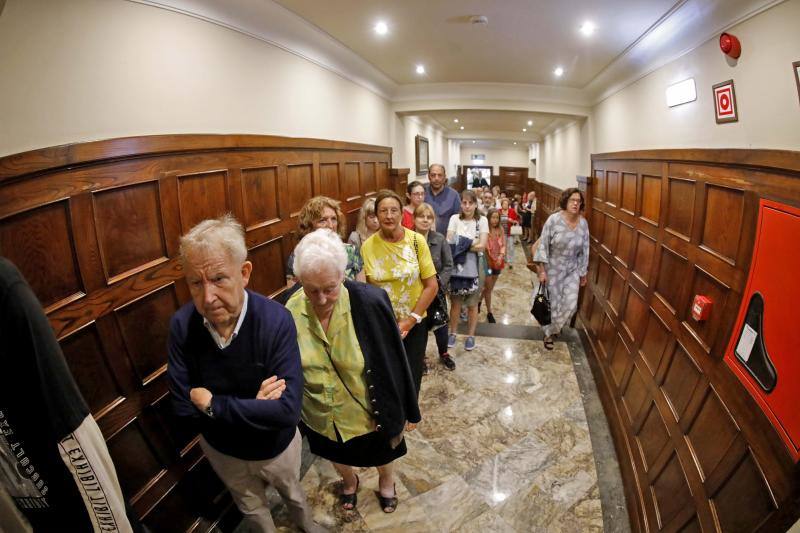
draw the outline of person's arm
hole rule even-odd
[[[438,288],[435,276],[436,272],[427,242],[417,234],[414,235],[419,273],[420,278],[423,285],[423,290],[414,306],[412,313],[419,315],[423,315],[436,295]],[[403,338],[413,326],[417,324],[416,319],[411,316],[401,318],[398,325]]]
[[[455,243],[455,238],[458,220],[457,215],[452,215],[449,220],[447,229],[446,238],[447,243]]]
[[[584,226],[583,236],[581,246],[578,269],[580,277],[580,283],[582,287],[587,283],[587,277],[589,257],[589,237],[588,224],[586,224],[585,219],[581,219],[581,225]]]
[[[170,323],[170,328],[167,345],[168,351],[168,366],[167,371],[172,410],[177,418],[179,431],[192,435],[200,431],[213,421],[204,412],[204,408],[196,407],[191,400],[190,391],[192,387],[189,368],[189,363],[183,351],[183,340],[186,333],[180,331],[176,317],[173,317]]]
[[[278,380],[284,380],[285,389],[277,400],[239,398],[227,395],[212,395],[211,402],[214,418],[238,426],[245,426],[258,430],[269,430],[294,426],[299,423],[303,384],[296,328],[287,310],[283,316],[275,317],[274,320],[280,320],[280,324],[272,334],[272,339],[265,339],[264,355]]]
[[[539,246],[536,250],[532,251],[534,255],[533,260],[537,265],[537,269],[539,281],[545,283],[547,282],[547,277],[545,265],[549,262],[549,245],[551,234],[552,218],[548,218],[544,225],[543,224],[542,232],[539,238]]]
[[[470,251],[477,252],[482,252],[486,249],[486,245],[488,241],[488,232],[489,234],[488,223],[485,217],[481,217],[480,221],[478,223],[479,228],[478,231],[479,233],[477,238],[473,240],[473,244],[470,248]]]
[[[447,242],[443,242],[441,246],[441,259],[442,267],[439,273],[440,280],[443,287],[446,287],[449,281],[452,271],[454,265],[453,261],[451,248]]]

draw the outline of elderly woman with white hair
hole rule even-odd
[[[356,508],[359,479],[352,467],[377,467],[379,478],[379,501],[384,512],[393,512],[398,504],[391,462],[407,453],[402,431],[420,421],[416,392],[391,304],[385,290],[345,278],[347,256],[343,244],[337,235],[326,229],[319,229],[304,237],[295,249],[294,270],[302,289],[295,292],[286,303],[295,321],[305,383],[301,415],[301,429],[308,439],[312,453],[331,461],[343,480],[340,501],[343,510],[350,511]]]

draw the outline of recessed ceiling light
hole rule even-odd
[[[585,36],[588,37],[592,35],[595,31],[596,27],[594,23],[590,21],[585,21],[581,26],[579,31]]]
[[[523,132],[527,132],[527,128],[523,128],[522,131]]]
[[[416,73],[421,75],[425,73],[425,69],[424,65],[420,65],[422,64],[416,66]]]
[[[452,121],[455,123],[459,123],[459,119],[457,118],[456,118]]]
[[[517,145],[517,142],[513,142],[514,145]]]
[[[475,143],[477,142],[474,140],[472,140],[473,145]]]
[[[374,31],[379,35],[383,35],[387,34],[388,30],[388,27],[386,23],[382,21],[380,21],[376,23],[374,27]]]
[[[564,72],[564,70],[563,68],[559,66],[554,71],[554,75],[558,77],[562,76]]]
[[[527,123],[528,126],[532,126],[533,122],[532,120],[528,120]]]
[[[464,130],[464,126],[460,126],[460,130]]]

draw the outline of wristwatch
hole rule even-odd
[[[413,312],[411,312],[410,315],[413,319],[414,318],[417,324],[421,323],[421,322],[423,318],[422,316]]]

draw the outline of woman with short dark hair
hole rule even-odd
[[[391,302],[406,352],[417,392],[420,390],[427,339],[427,328],[423,321],[428,307],[437,293],[436,271],[426,239],[401,225],[403,205],[400,196],[392,190],[382,190],[376,195],[375,206],[380,229],[363,243],[361,250],[367,282],[385,290]]]
[[[577,309],[578,291],[586,284],[589,253],[589,231],[587,222],[581,215],[585,205],[583,194],[578,188],[571,188],[564,191],[559,204],[562,209],[549,216],[543,227],[538,248],[532,250],[533,260],[537,265],[539,282],[547,285],[551,308],[551,323],[544,326],[544,347],[549,350],[554,349],[553,337],[558,334]]]

